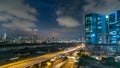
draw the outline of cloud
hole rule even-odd
[[[36,27],[35,23],[37,20],[35,16],[37,13],[36,9],[31,7],[31,6],[28,5],[30,4],[26,4],[25,5],[24,0],[0,0],[0,26],[8,29],[15,30],[16,29],[17,31],[17,29],[25,31],[29,30]]]
[[[72,17],[70,16],[61,16],[63,17],[58,17],[56,20],[60,26],[61,26],[70,27],[68,28],[72,27],[76,27],[80,25],[78,21]]]
[[[112,11],[119,10],[120,10],[120,6],[119,8],[120,4],[120,1],[118,0],[99,0],[101,1],[97,0],[86,0],[87,3],[88,4],[83,7],[85,12],[85,13],[94,12],[105,14],[106,14]]]

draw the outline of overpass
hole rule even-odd
[[[81,47],[80,43],[79,45],[73,48],[66,51],[61,51],[53,53],[40,56],[36,57],[23,60],[16,62],[8,64],[1,66],[0,67],[1,68],[31,68],[35,65],[38,65],[40,67],[42,62],[46,61],[55,56],[57,56],[61,54],[63,54],[74,51],[81,48]]]

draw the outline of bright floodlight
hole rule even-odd
[[[107,16],[106,14],[106,18],[109,18],[108,14]]]

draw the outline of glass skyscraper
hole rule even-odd
[[[107,28],[108,32],[108,43],[111,44],[116,44],[120,43],[120,9],[119,11],[115,11],[108,14],[106,18],[107,18],[108,30]]]
[[[120,43],[120,10],[116,11],[113,12],[107,14],[109,15],[104,16],[106,15],[102,15],[97,13],[91,13],[86,15],[85,18],[85,40],[86,44],[91,45],[92,45],[94,46],[89,46],[89,48],[94,49],[92,50],[96,50],[92,53],[99,54],[97,53],[104,54],[110,56],[112,56],[119,55],[120,51],[120,45],[119,47]],[[96,45],[95,47],[94,44]]]
[[[97,13],[89,13],[91,14],[87,14],[85,17],[85,42],[88,44],[106,44],[107,39],[106,41],[107,38],[105,37],[107,36],[106,33],[106,29],[107,25],[106,24],[106,20],[105,16]]]

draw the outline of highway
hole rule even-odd
[[[74,59],[70,58],[69,58],[67,62],[61,67],[64,68],[76,68],[76,63],[75,65]]]
[[[80,46],[78,46],[71,49],[62,51],[60,51],[55,53],[47,54],[42,56],[34,57],[36,58],[31,58],[23,60],[16,62],[8,64],[1,66],[0,67],[1,68],[24,68],[35,65],[36,64],[38,64],[51,58],[55,56],[59,56],[57,55],[63,54],[69,52],[74,51],[82,47]]]
[[[51,68],[59,68],[65,63],[67,59],[65,58],[61,58],[57,60],[52,64]]]
[[[56,65],[53,65],[55,66],[51,68],[60,68],[65,64],[67,60],[65,61],[64,61]]]
[[[56,68],[58,64],[64,62],[64,58],[59,58],[61,59],[55,59],[57,60],[50,62],[51,61],[46,61],[48,62],[39,68]],[[50,63],[50,65],[47,65],[47,63]]]

